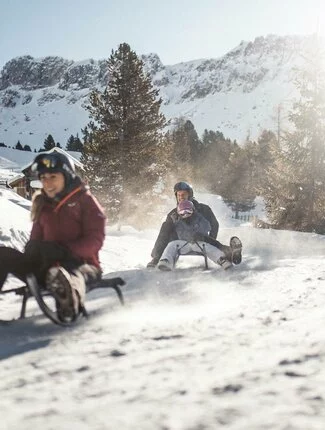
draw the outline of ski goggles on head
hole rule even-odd
[[[60,161],[55,155],[49,154],[47,155],[37,156],[31,168],[32,171],[51,170],[58,169],[62,166],[60,166]]]
[[[193,210],[189,209],[182,209],[177,211],[179,216],[182,218],[186,218],[190,217],[193,213]]]

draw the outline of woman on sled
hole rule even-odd
[[[105,235],[105,215],[97,201],[76,173],[73,162],[62,153],[41,153],[35,158],[32,168],[37,174],[43,186],[42,191],[34,193],[31,213],[33,223],[30,238],[26,245],[23,253],[12,248],[0,247],[0,291],[9,273],[26,282],[27,275],[34,274],[40,286],[48,290],[55,297],[58,317],[62,321],[71,321],[75,320],[83,308],[86,290],[86,281],[100,279],[101,273],[98,254],[103,244]]]

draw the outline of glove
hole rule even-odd
[[[25,255],[27,259],[33,261],[37,261],[41,264],[46,262],[49,266],[50,265],[56,262],[61,262],[72,258],[70,251],[66,248],[60,245],[55,242],[48,241],[34,240],[30,240],[25,247]]]

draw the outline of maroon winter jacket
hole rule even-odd
[[[105,235],[105,216],[102,209],[96,199],[92,196],[90,192],[82,187],[78,187],[71,192],[55,205],[51,202],[46,202],[42,208],[38,220],[33,223],[30,239],[34,240],[54,241],[67,248],[71,251],[74,256],[78,257],[86,263],[88,263],[100,268],[98,254],[103,244]]]

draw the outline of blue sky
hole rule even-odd
[[[310,34],[318,31],[325,36],[325,1],[315,0],[51,0],[0,0],[0,69],[8,61],[14,57],[27,54],[37,57],[57,55],[74,60],[80,60],[89,58],[100,59],[108,57],[112,49],[116,49],[121,42],[128,42],[138,55],[156,52],[164,64],[170,64],[202,58],[215,58],[221,56],[239,44],[241,40],[254,40],[255,37],[272,33],[280,35],[293,34]]]

